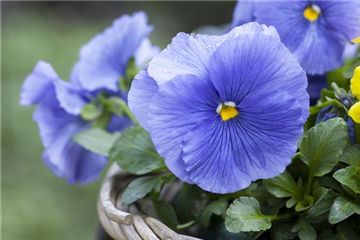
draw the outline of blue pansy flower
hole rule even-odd
[[[86,150],[70,140],[75,134],[90,127],[90,123],[83,120],[78,114],[73,114],[79,109],[88,102],[87,95],[84,91],[69,83],[61,81],[49,63],[40,61],[35,67],[32,73],[26,79],[23,86],[20,103],[23,105],[37,104],[38,106],[34,112],[33,119],[38,125],[42,142],[45,149],[42,155],[45,163],[58,177],[67,178],[69,185],[77,182],[84,184],[96,179],[106,164],[107,160],[106,158]]]
[[[91,127],[91,123],[82,119],[80,115],[82,107],[94,101],[100,92],[104,92],[108,95],[126,98],[126,93],[119,90],[118,86],[120,78],[124,72],[128,61],[134,57],[136,63],[139,67],[149,60],[159,51],[158,47],[153,47],[147,37],[153,27],[146,25],[147,19],[145,13],[136,13],[132,16],[125,15],[114,21],[114,25],[95,37],[81,49],[80,58],[74,68],[69,82],[62,81],[55,72],[50,64],[42,61],[38,62],[33,71],[25,80],[20,96],[20,105],[38,105],[33,116],[33,120],[38,123],[41,139],[44,146],[43,158],[47,166],[59,177],[66,178],[70,184],[77,182],[81,184],[87,183],[96,179],[108,161],[106,157],[88,151],[71,140],[74,135]],[[110,120],[107,131],[121,131],[132,124],[127,117],[121,117],[114,115]],[[84,77],[89,77],[88,82]],[[113,79],[108,76],[113,76]]]
[[[280,35],[283,42],[297,58],[304,69],[310,74],[323,74],[325,71],[329,71],[338,68],[342,63],[342,57],[346,43],[346,39],[349,42],[360,35],[360,25],[359,21],[360,11],[360,1],[283,1],[281,2],[268,2],[258,3],[256,7],[256,20],[261,23],[272,25],[276,27]]]
[[[128,99],[130,108],[142,126],[149,131],[155,146],[160,155],[164,157],[167,165],[172,172],[184,181],[196,184],[205,190],[217,193],[228,193],[237,191],[246,187],[254,180],[274,177],[284,171],[296,149],[296,141],[303,131],[302,126],[308,117],[309,99],[306,89],[307,85],[306,75],[294,57],[282,43],[275,29],[254,23],[249,23],[220,36],[178,34],[167,48],[159,54],[137,75],[132,84]]]
[[[360,25],[359,21],[360,11],[360,1],[343,1],[253,1],[255,5],[254,12],[255,20],[260,23],[274,26],[278,31],[282,41],[296,57],[307,73],[312,74],[320,74],[338,68],[343,62],[342,58],[346,43],[356,38],[360,35]],[[239,18],[238,14],[243,16],[243,13],[236,8],[234,14],[234,19]],[[241,0],[238,5],[242,4]]]

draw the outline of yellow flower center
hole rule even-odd
[[[235,117],[238,115],[238,110],[235,108],[236,104],[232,102],[224,102],[226,103],[221,103],[218,107],[216,111],[218,113],[219,113],[223,121],[226,121]]]
[[[352,43],[360,43],[360,37],[359,37],[356,39],[351,40]]]
[[[310,6],[305,9],[304,13],[303,13],[305,18],[310,21],[313,22],[317,20],[318,19],[321,12],[321,10],[318,6],[313,4],[313,5]]]

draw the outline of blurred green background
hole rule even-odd
[[[203,25],[220,25],[231,21],[233,8],[236,2],[222,2],[217,2],[1,2],[2,38],[1,46],[2,54],[1,64],[2,72],[2,87],[1,91],[2,109],[2,167],[1,171],[2,185],[2,240],[58,240],[71,240],[94,239],[98,226],[96,210],[96,201],[101,179],[84,187],[67,185],[66,180],[57,178],[43,164],[41,157],[42,148],[36,124],[30,118],[35,107],[20,107],[18,103],[22,83],[27,74],[29,74],[38,60],[44,60],[51,63],[61,77],[67,79],[73,64],[77,58],[79,48],[95,35],[111,24],[112,20],[126,13],[142,10],[148,13],[150,23],[154,25],[155,29],[151,37],[153,43],[164,48],[179,31],[189,32]]]

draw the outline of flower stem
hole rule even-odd
[[[136,126],[140,126],[137,120],[128,107],[127,103],[122,99],[115,97],[111,97],[109,100],[118,105],[121,109],[130,119]]]
[[[309,176],[307,183],[305,192],[305,196],[310,195],[310,193],[314,177],[313,171],[311,170],[310,169]]]
[[[294,216],[295,215],[291,213],[288,213],[284,214],[270,216],[271,221],[272,220],[280,220],[290,218]]]
[[[179,225],[178,224],[176,228],[179,230],[183,230],[191,227],[196,224],[195,220],[191,220],[193,221],[190,221],[186,223]]]

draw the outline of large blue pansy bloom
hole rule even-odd
[[[306,89],[307,85],[306,75],[294,57],[281,42],[276,30],[272,27],[261,26],[256,23],[250,23],[236,28],[223,36],[193,35],[179,33],[168,47],[154,58],[134,79],[128,96],[129,106],[143,127],[149,131],[155,146],[160,155],[164,157],[167,165],[171,171],[184,181],[196,184],[205,190],[217,193],[230,193],[244,188],[256,179],[273,177],[284,171],[296,149],[296,141],[302,133],[302,126],[308,117],[309,99]]]
[[[360,25],[359,21],[360,11],[360,1],[344,0],[346,1],[253,1],[255,6],[253,13],[257,22],[274,26],[278,31],[282,41],[296,57],[307,73],[312,74],[320,74],[338,68],[342,63],[342,58],[346,42],[356,38],[360,35]],[[236,8],[234,14],[234,22],[245,14]],[[244,4],[240,0],[237,5]]]
[[[100,91],[106,91],[108,95],[126,97],[126,93],[120,91],[113,81],[108,81],[106,72],[113,72],[115,68],[119,70],[117,74],[117,84],[130,58],[135,57],[135,61],[138,66],[149,60],[159,50],[151,45],[150,41],[146,38],[152,28],[146,24],[146,15],[142,13],[137,13],[132,16],[126,15],[114,21],[113,26],[105,30],[104,34],[99,34],[82,48],[79,61],[75,66],[69,82],[62,81],[55,72],[50,64],[42,61],[38,62],[33,71],[25,80],[20,96],[20,105],[38,105],[33,116],[33,120],[38,123],[41,139],[44,146],[43,158],[47,166],[58,176],[67,179],[70,184],[77,182],[81,184],[87,183],[96,179],[107,162],[106,158],[86,150],[71,140],[74,135],[91,127],[91,123],[82,119],[80,113],[83,107],[94,100]],[[108,131],[121,131],[132,123],[127,117],[113,116],[108,126]],[[90,67],[95,67],[99,75],[92,75],[88,86],[83,76],[90,76],[95,70]],[[104,64],[94,66],[97,60],[93,58],[100,58]],[[85,63],[89,63],[88,68],[82,68]],[[122,58],[116,58],[116,54]],[[103,79],[101,72],[105,75]],[[123,38],[123,31],[126,31]],[[84,51],[89,55],[85,56]]]

